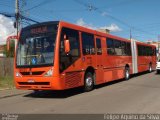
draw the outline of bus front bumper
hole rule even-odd
[[[61,80],[60,82],[59,77],[32,77],[34,78],[30,77],[26,77],[20,78],[15,77],[15,85],[17,89],[21,89],[34,90],[61,90],[65,89],[64,86],[63,80],[62,82]]]

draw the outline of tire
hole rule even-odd
[[[33,90],[35,94],[36,93],[40,91],[41,90]]]
[[[87,72],[85,75],[84,80],[84,91],[87,92],[93,90],[94,84],[94,80],[93,76],[91,72]]]
[[[124,76],[125,80],[129,80],[130,78],[129,67],[125,67]]]
[[[152,65],[150,63],[149,68],[148,72],[149,71],[150,74],[152,71]]]

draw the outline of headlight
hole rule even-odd
[[[53,69],[50,69],[49,71],[44,74],[44,76],[48,77],[53,75]]]
[[[18,72],[16,72],[16,77],[22,77],[20,73]]]

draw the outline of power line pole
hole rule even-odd
[[[132,31],[130,27],[130,40],[132,40]]]
[[[19,29],[19,24],[20,26],[19,21],[19,16],[20,18],[19,9],[19,0],[15,0],[15,11],[16,25],[16,32],[18,37]]]
[[[157,49],[158,53],[157,55],[159,59],[160,51],[159,53],[160,47],[159,43],[160,41],[160,35],[158,35],[158,44],[157,42],[158,46],[158,51]]]
[[[15,0],[15,16],[16,22],[15,20],[16,33],[17,39],[14,40],[15,44],[15,52],[16,50],[17,42],[19,31],[20,25],[19,20],[20,16],[19,9],[19,0]]]

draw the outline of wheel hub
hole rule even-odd
[[[89,76],[86,80],[86,82],[87,86],[91,86],[92,84],[92,78],[90,77]]]
[[[130,77],[129,76],[129,71],[127,69],[126,74],[126,78]]]

